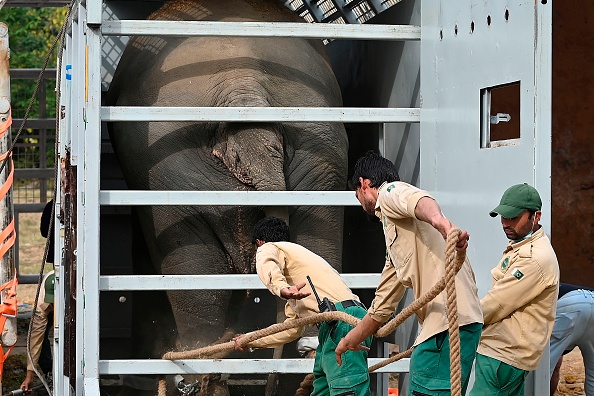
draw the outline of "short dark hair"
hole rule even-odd
[[[370,187],[379,187],[382,183],[387,182],[399,181],[400,180],[396,166],[389,160],[372,151],[368,151],[364,156],[358,159],[355,165],[353,175],[349,183],[349,188],[355,190],[362,186],[358,178],[369,179],[371,182]]]
[[[286,222],[280,218],[272,216],[268,216],[258,222],[254,228],[252,240],[252,243],[255,244],[257,239],[267,242],[272,242],[289,241],[290,239],[289,228]]]

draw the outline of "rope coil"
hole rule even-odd
[[[374,336],[379,338],[384,337],[393,332],[398,326],[446,289],[447,297],[447,311],[450,341],[451,396],[461,396],[461,390],[460,347],[455,282],[455,277],[461,268],[466,258],[465,252],[456,252],[456,243],[461,232],[460,228],[452,228],[447,236],[445,253],[446,257],[446,276],[442,278],[427,292],[404,309],[377,331]],[[249,347],[250,342],[291,328],[314,324],[320,322],[334,320],[340,320],[355,327],[361,320],[344,312],[332,311],[277,324],[244,335],[239,343],[240,347]],[[166,352],[161,359],[170,360],[220,358],[234,349],[235,345],[234,341],[227,342],[187,351],[173,352]],[[413,347],[369,368],[370,373],[402,358],[410,357],[414,348]],[[158,391],[159,396],[166,396],[166,378],[162,374],[159,378]]]

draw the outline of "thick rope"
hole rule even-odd
[[[461,380],[460,345],[459,329],[458,324],[457,302],[455,280],[455,276],[457,273],[455,259],[458,256],[455,251],[456,243],[460,234],[460,230],[456,228],[455,232],[450,232],[447,237],[446,248],[446,282],[447,304],[447,313],[449,329],[450,357],[450,372],[451,396],[460,396],[462,391]],[[458,264],[462,265],[463,260]]]
[[[442,292],[447,287],[453,287],[453,293],[448,289],[448,295],[447,308],[450,338],[450,359],[452,391],[452,395],[461,395],[461,386],[456,391],[454,387],[456,382],[460,385],[461,379],[459,330],[458,332],[455,286],[455,277],[465,261],[466,255],[455,250],[456,244],[461,230],[453,227],[448,234],[446,242],[446,277],[441,279],[426,293],[403,310],[378,330],[374,335],[379,338],[384,337],[391,333],[408,318]],[[244,335],[238,345],[242,347],[249,347],[251,342],[259,339],[291,328],[303,326],[325,321],[340,320],[355,327],[361,320],[344,312],[332,311],[277,324]],[[165,353],[162,358],[166,360],[201,359],[211,357],[216,354],[227,352],[235,349],[235,341],[227,342],[187,351]],[[413,347],[369,368],[370,373],[393,362],[412,355]],[[161,376],[159,380],[159,396],[166,396],[165,376]],[[450,298],[453,298],[453,304],[450,304]],[[456,339],[452,341],[452,333]]]
[[[311,325],[319,322],[335,320],[339,320],[355,326],[360,322],[360,319],[354,317],[344,312],[336,311],[331,312],[326,312],[273,325],[266,328],[245,334],[238,345],[242,347],[249,347],[249,343],[272,334],[296,327],[301,327],[307,325]],[[193,350],[178,352],[168,352],[163,355],[162,359],[169,360],[196,359],[207,358],[216,353],[233,350],[235,345],[235,341],[231,341],[223,343],[209,346]]]
[[[397,354],[393,356],[388,359],[386,359],[377,364],[370,367],[369,366],[368,372],[371,373],[379,369],[380,368],[384,367],[393,362],[397,361],[401,359],[406,358],[411,356],[414,349],[414,347],[412,347],[407,350],[403,352]]]

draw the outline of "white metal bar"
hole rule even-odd
[[[82,21],[90,26],[95,26],[100,25],[102,22],[103,0],[86,0],[85,3],[87,7],[86,20]]]
[[[99,317],[99,296],[100,240],[99,234],[100,222],[99,188],[100,172],[101,140],[101,121],[100,116],[101,94],[101,34],[99,29],[87,26],[86,32],[88,56],[85,71],[88,84],[86,102],[83,165],[84,180],[79,185],[84,187],[79,193],[78,207],[82,209],[82,216],[84,224],[76,230],[79,234],[83,234],[84,248],[77,261],[82,259],[82,265],[78,265],[77,274],[82,272],[83,298],[77,298],[77,304],[84,304],[82,320],[84,325],[83,332],[77,334],[77,338],[84,338],[83,370],[84,380],[83,386],[85,395],[99,395],[99,344],[98,336],[100,328]],[[93,9],[96,13],[97,3],[102,4],[95,0]]]
[[[314,359],[220,359],[212,360],[200,359],[176,360],[174,361],[154,359],[150,360],[100,360],[99,365],[100,374],[162,374],[166,375],[192,373],[226,373],[230,374],[253,373],[311,373],[313,369]],[[408,372],[410,359],[405,358],[379,369],[374,372]],[[383,362],[385,358],[368,358],[368,366]]]
[[[76,42],[73,50],[79,67],[74,72],[76,85],[73,87],[76,91],[73,104],[76,108],[74,126],[72,133],[72,157],[71,165],[78,168],[80,156],[80,164],[84,163],[84,131],[85,97],[86,39],[86,28],[84,22],[86,15],[86,7],[79,1],[76,16],[77,21],[76,30],[72,32],[76,37]],[[71,332],[75,327],[75,367],[69,372],[70,377],[66,382],[70,382],[75,376],[75,395],[82,395],[85,375],[84,370],[84,337],[85,331],[84,310],[84,293],[82,283],[84,271],[84,265],[77,266],[75,285],[70,284],[70,288],[76,288],[76,304],[75,309],[76,323],[69,328]],[[84,173],[82,169],[76,173],[76,196],[77,204],[76,235],[77,261],[81,260],[84,264],[83,254],[85,249],[84,242],[85,229],[84,225],[82,204],[84,195],[82,191],[84,187]],[[75,267],[70,269],[75,272]],[[92,337],[91,331],[88,337]],[[95,337],[97,342],[99,337]]]
[[[267,289],[256,274],[241,275],[239,274],[227,274],[225,275],[131,275],[100,276],[99,285],[99,291],[128,291],[151,290],[191,290],[195,289],[208,290],[232,290],[255,289]],[[364,273],[352,274],[341,274],[341,277],[350,288],[355,289],[375,289],[379,283],[381,274],[368,274]]]
[[[55,181],[57,192],[54,203],[54,232],[53,236],[54,242],[55,283],[54,302],[55,319],[54,324],[53,353],[53,394],[62,394],[67,380],[64,375],[65,331],[65,284],[63,276],[64,270],[64,264],[61,259],[61,254],[63,247],[64,239],[60,237],[64,228],[59,219],[60,208],[62,196],[61,191],[64,176],[62,172],[57,172]],[[55,87],[60,96],[60,105],[63,109],[64,117],[58,117],[58,128],[56,137],[57,141],[59,158],[64,158],[66,154],[66,148],[69,144],[72,121],[72,89],[71,78],[67,78],[65,67],[73,63],[74,55],[72,49],[75,41],[71,34],[65,34],[62,58],[58,60],[58,66],[61,70],[60,79],[55,82],[60,85]],[[76,29],[76,21],[72,18],[72,29]]]
[[[535,30],[536,42],[534,57],[534,92],[534,127],[533,131],[535,139],[533,172],[535,186],[540,193],[544,210],[551,214],[552,204],[551,169],[552,165],[552,128],[550,115],[552,110],[552,54],[553,50],[552,37],[553,33],[552,12],[553,4],[545,2],[534,2],[537,25]],[[533,395],[541,395],[548,394],[549,390],[547,386],[550,382],[550,349],[547,343],[538,367],[527,380],[526,390]],[[551,216],[546,216],[541,222],[546,230],[551,230]]]
[[[161,191],[119,190],[102,190],[99,196],[101,205],[110,206],[133,205],[189,205],[212,206],[284,206],[288,205],[297,206],[355,206],[360,205],[352,191]]]
[[[328,122],[373,123],[379,122],[390,123],[410,122],[415,123],[420,122],[420,108],[339,108],[325,107],[321,108],[315,107],[185,107],[105,106],[101,108],[102,121],[222,121],[245,122]]]
[[[278,22],[235,22],[201,21],[113,20],[115,21],[103,21],[102,32],[105,36],[114,35],[132,36],[136,35],[149,36],[229,36],[252,37],[284,37],[330,39],[385,40],[397,41],[408,40],[420,40],[422,27],[408,25],[325,24]]]

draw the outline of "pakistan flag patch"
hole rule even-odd
[[[395,187],[394,184],[392,184],[388,186],[387,189],[387,193],[388,193]]]
[[[506,257],[501,263],[501,268],[504,272],[507,268],[509,263],[510,258],[508,257]]]
[[[516,279],[520,280],[525,275],[517,268],[513,270],[512,274]]]

